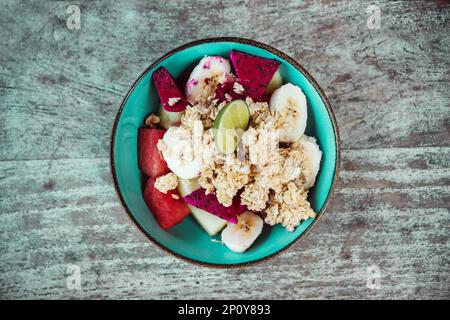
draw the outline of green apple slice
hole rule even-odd
[[[273,76],[266,89],[265,92],[267,95],[271,95],[275,90],[282,86],[282,78],[280,72],[277,70]]]
[[[180,194],[182,197],[186,196],[190,194],[196,190],[200,188],[200,186],[197,178],[191,179],[183,179],[179,178],[178,181],[178,190]]]
[[[172,112],[165,110],[161,105],[158,112],[158,113],[160,120],[160,124],[163,128],[168,129],[172,126],[177,125],[181,122],[181,118],[184,112]]]
[[[224,228],[228,224],[225,220],[218,217],[203,210],[188,204],[189,209],[190,209],[193,216],[200,225],[210,236],[214,236]],[[178,184],[178,190],[182,197],[187,195],[200,188],[200,186],[197,179],[179,179]]]
[[[216,216],[210,213],[198,208],[188,204],[189,209],[190,209],[192,214],[197,221],[204,230],[211,236],[213,236],[220,232],[227,224],[227,221]]]

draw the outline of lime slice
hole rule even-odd
[[[240,140],[242,133],[246,130],[248,126],[250,113],[247,104],[242,100],[234,100],[222,108],[219,112],[214,122],[214,135],[216,143],[220,151],[227,154],[234,152]]]

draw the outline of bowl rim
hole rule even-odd
[[[322,89],[317,82],[312,76],[300,63],[281,51],[269,45],[251,39],[236,37],[210,37],[196,40],[186,43],[171,50],[159,58],[143,71],[128,90],[122,101],[114,122],[110,142],[110,170],[113,178],[115,190],[120,201],[126,212],[136,228],[152,243],[164,251],[181,260],[199,266],[220,269],[238,269],[268,261],[285,252],[304,239],[317,225],[323,216],[327,208],[331,198],[335,190],[339,176],[341,156],[341,144],[337,122],[333,109],[327,97]],[[131,211],[127,205],[120,190],[116,174],[114,154],[114,148],[116,137],[117,127],[119,122],[125,105],[130,95],[145,75],[165,59],[178,52],[194,46],[213,42],[233,42],[245,44],[263,49],[283,59],[304,75],[318,93],[324,103],[331,121],[335,138],[336,155],[335,160],[335,165],[332,182],[326,199],[321,209],[311,224],[292,242],[271,254],[251,261],[229,264],[225,264],[205,262],[190,258],[180,254],[162,244],[145,231],[143,227],[138,223]]]

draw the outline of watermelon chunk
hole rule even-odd
[[[177,190],[169,190],[166,194],[161,192],[154,187],[155,178],[148,178],[143,194],[144,199],[147,205],[155,217],[158,223],[162,229],[166,230],[180,223],[189,215],[190,211],[186,203],[181,199]],[[178,199],[173,198],[172,195],[176,195]]]
[[[153,77],[154,83],[161,101],[161,103],[164,109],[171,112],[180,112],[185,110],[188,105],[188,103],[184,96],[182,92],[178,87],[174,79],[170,74],[164,67],[161,67],[153,73]]]
[[[140,170],[144,172],[147,176],[155,178],[170,172],[166,162],[157,147],[158,140],[163,138],[166,130],[162,129],[152,128],[138,128],[138,163]]]
[[[217,198],[213,193],[207,194],[206,193],[204,188],[200,188],[185,196],[183,198],[185,202],[191,205],[204,210],[221,218],[232,223],[238,223],[237,215],[247,211],[247,207],[240,203],[240,197],[236,195],[233,199],[232,205],[230,207],[226,207],[220,203]]]
[[[230,54],[230,58],[232,62],[239,81],[245,89],[247,96],[251,97],[255,101],[259,100],[264,93],[268,85],[281,63],[276,60],[264,58],[252,55],[236,50],[232,50]]]
[[[234,81],[230,82],[227,82],[219,84],[216,89],[215,94],[215,99],[219,99],[218,100],[219,103],[227,100],[225,95],[227,94],[231,96],[232,100],[239,99],[243,99],[244,95],[242,94],[236,93],[234,90]]]

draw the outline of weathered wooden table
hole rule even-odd
[[[0,298],[276,298],[280,299],[319,298],[450,298],[449,230],[450,221],[450,6],[447,1],[380,2],[376,1],[283,1],[283,6],[276,1],[190,1],[177,3],[172,1],[116,3],[103,1],[77,1],[82,19],[79,30],[68,2],[19,2],[1,1],[0,10],[0,239]],[[322,85],[336,112],[343,148],[340,181],[327,213],[316,229],[298,246],[271,261],[241,270],[216,270],[193,266],[169,256],[151,244],[135,229],[117,199],[110,174],[108,157],[111,128],[122,98],[136,77],[153,61],[169,50],[194,39],[224,35],[251,38],[270,44],[298,59]],[[67,279],[77,273],[75,265],[80,268],[80,287]]]

